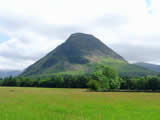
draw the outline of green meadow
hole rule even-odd
[[[0,87],[0,120],[160,120],[160,93],[129,92],[89,92],[85,89],[66,89],[58,88],[60,89],[54,88],[32,88]]]

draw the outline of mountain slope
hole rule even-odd
[[[151,63],[138,62],[140,63],[135,63],[135,65],[143,67],[151,70],[156,72],[160,72],[160,65],[150,64]]]
[[[111,49],[108,47],[98,39],[95,37],[91,35],[82,33],[75,33],[70,36],[65,42],[52,51],[47,55],[26,69],[21,75],[21,76],[25,76],[46,75],[51,75],[55,73],[68,74],[83,74],[91,71],[95,69],[96,66],[103,65],[107,65],[114,68],[120,72],[135,72],[137,71],[151,73],[153,72],[137,66],[131,65],[129,65],[126,60]]]

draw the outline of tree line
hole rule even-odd
[[[146,76],[144,77],[134,77],[128,78],[130,77],[124,77],[120,78],[120,82],[121,84],[120,89],[124,89],[135,90],[160,90],[160,76]]]
[[[88,80],[88,77],[84,76],[75,76],[69,75],[65,76],[57,75],[55,76],[42,78],[38,77],[38,78],[20,77],[7,77],[3,79],[0,80],[0,86],[9,86],[26,87],[41,87],[58,88],[87,88],[86,84]]]
[[[95,71],[90,74],[86,75],[56,75],[49,77],[43,77],[45,78],[39,77],[32,78],[28,77],[12,77],[0,78],[0,86],[9,86],[28,87],[40,87],[59,88],[89,88],[89,90],[100,91],[105,91],[114,89],[118,89],[137,90],[160,90],[160,76],[155,76],[135,77],[126,77],[128,76],[119,77],[118,73],[113,69],[112,69],[108,67],[102,66],[98,68],[97,67]]]

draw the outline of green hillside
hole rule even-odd
[[[55,74],[81,74],[88,73],[94,70],[97,66],[102,65],[106,65],[111,67],[115,69],[121,74],[129,74],[129,75],[133,73],[143,75],[152,74],[154,73],[150,70],[134,65],[130,65],[125,59],[108,47],[98,39],[92,35],[81,33],[75,33],[70,36],[66,41],[37,62],[26,69],[21,75],[22,76],[47,76]]]
[[[143,67],[151,70],[156,72],[160,72],[160,65],[150,64],[151,63],[138,62],[140,63],[135,63],[135,65]]]
[[[120,60],[116,60],[111,58],[103,58],[99,61],[94,63],[95,64],[89,64],[94,67],[94,66],[98,66],[103,65],[110,67],[118,71],[119,73],[119,75],[124,76],[140,76],[151,75],[155,75],[156,73],[151,70],[145,68],[132,64],[130,64]]]

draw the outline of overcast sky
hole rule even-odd
[[[121,55],[127,60],[131,62],[148,62],[153,63],[160,64],[160,0],[0,0],[0,69],[23,69],[33,63],[37,60],[42,57],[57,46],[66,40],[70,34],[77,32],[82,32],[92,34],[98,38],[111,48]]]

